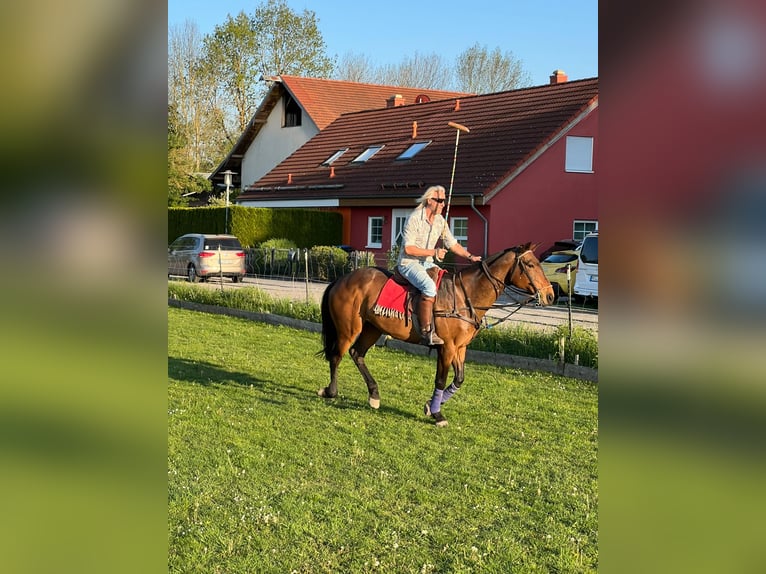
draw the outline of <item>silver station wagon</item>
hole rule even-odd
[[[184,276],[191,282],[205,281],[209,277],[229,277],[234,282],[240,282],[245,274],[245,253],[238,239],[234,235],[202,234],[184,234],[172,242],[168,249],[168,276]]]

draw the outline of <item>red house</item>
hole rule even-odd
[[[404,221],[428,185],[441,184],[449,191],[449,220],[453,234],[472,252],[488,254],[528,241],[540,243],[538,254],[562,238],[580,238],[598,226],[595,168],[598,149],[598,78],[570,81],[558,70],[547,85],[485,95],[454,98],[342,115],[238,196],[237,203],[244,206],[281,208],[290,207],[332,209],[344,214],[344,242],[356,249],[377,252],[380,261],[400,238]],[[449,123],[468,127],[468,132],[459,131]],[[455,159],[454,181],[450,182]]]

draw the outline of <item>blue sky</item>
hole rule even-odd
[[[338,0],[287,0],[287,4],[299,14],[305,9],[315,12],[329,55],[341,57],[348,52],[365,55],[376,65],[396,64],[417,52],[422,55],[441,54],[451,66],[459,54],[476,43],[491,50],[498,48],[503,52],[511,52],[529,74],[534,85],[548,83],[551,72],[556,69],[563,69],[571,80],[598,76],[598,0],[488,0],[428,2],[408,0],[377,0],[373,2]],[[237,15],[241,10],[251,15],[262,0],[168,0],[168,26],[174,26],[189,20],[195,23],[202,34],[206,34],[225,21],[228,14]]]

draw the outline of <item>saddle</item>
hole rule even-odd
[[[377,315],[404,320],[406,325],[410,320],[421,296],[420,291],[407,280],[396,268],[384,285],[373,308],[373,312]],[[443,276],[447,271],[435,265],[426,271],[436,284],[437,290],[437,304],[440,299],[441,292],[440,288]]]

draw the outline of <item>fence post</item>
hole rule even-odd
[[[308,249],[305,249],[305,253],[304,257],[305,261],[305,279],[306,299],[306,303],[310,303],[309,290],[309,278],[308,255]]]

